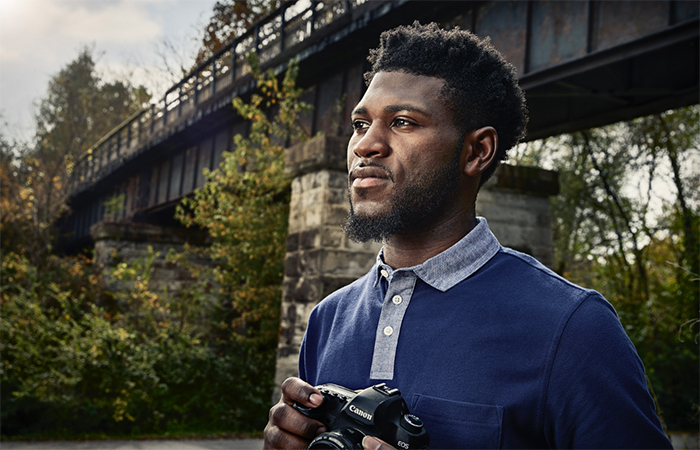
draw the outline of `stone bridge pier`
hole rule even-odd
[[[320,136],[289,149],[286,158],[286,173],[293,179],[284,275],[280,331],[273,403],[279,400],[281,383],[288,377],[298,375],[298,354],[311,309],[327,295],[365,274],[373,265],[380,245],[376,243],[359,244],[349,240],[341,229],[348,212],[346,154],[347,138],[331,136]],[[476,207],[478,215],[486,217],[492,230],[502,244],[532,255],[550,268],[554,262],[549,196],[558,194],[558,173],[535,168],[502,165],[480,192]]]

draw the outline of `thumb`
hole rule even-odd
[[[369,436],[365,436],[362,441],[363,448],[366,450],[395,450],[392,446],[381,440],[375,437]]]

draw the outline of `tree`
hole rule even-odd
[[[124,81],[103,81],[98,74],[92,48],[85,47],[76,58],[50,79],[46,96],[40,100],[35,118],[36,122],[36,132],[32,142],[24,143],[8,142],[6,138],[2,138],[3,160],[2,164],[3,212],[0,228],[3,250],[10,249],[26,253],[34,264],[39,265],[52,250],[52,226],[60,215],[64,212],[69,180],[74,164],[91,146],[130,115],[145,106],[150,97],[143,87],[135,87]]]
[[[302,90],[294,86],[298,68],[295,61],[290,62],[283,80],[279,80],[272,69],[262,73],[254,53],[248,57],[259,92],[252,95],[248,104],[239,98],[233,99],[233,106],[243,119],[250,121],[249,137],[238,135],[234,138],[235,149],[225,155],[219,168],[207,173],[208,182],[190,198],[185,198],[176,215],[188,227],[206,228],[213,241],[211,246],[200,251],[217,265],[211,270],[197,268],[196,278],[202,280],[201,290],[218,286],[218,311],[213,342],[215,351],[238,376],[236,386],[229,386],[230,402],[237,402],[251,422],[263,427],[272,391],[278,335],[282,280],[290,196],[290,180],[284,176],[284,152],[287,144],[308,138],[299,124],[299,116],[310,107],[299,100]],[[181,263],[187,256],[182,254],[178,259]]]
[[[203,62],[214,54],[233,39],[243,34],[257,22],[281,5],[282,0],[222,0],[215,3],[213,10],[213,14],[205,30],[201,48],[196,59],[196,64]]]
[[[696,105],[597,129],[587,130],[528,144],[514,160],[525,163],[537,162],[559,171],[562,193],[552,201],[557,271],[573,281],[601,292],[616,307],[622,323],[646,366],[650,389],[657,399],[660,414],[670,429],[691,429],[698,421],[698,302],[700,298],[699,274],[700,174],[697,163],[700,156],[700,106]]]
[[[3,187],[10,182],[14,198],[3,196],[3,250],[0,277],[0,348],[2,355],[3,434],[72,438],[90,433],[136,434],[169,431],[258,431],[265,422],[273,385],[290,184],[283,174],[285,146],[303,139],[297,119],[308,107],[298,100],[302,91],[293,85],[298,68],[293,61],[282,80],[273,71],[262,72],[253,55],[250,60],[259,91],[248,102],[233,100],[238,114],[251,122],[249,137],[236,136],[236,150],[225,156],[224,165],[209,174],[209,182],[179,209],[186,225],[207,228],[215,243],[205,253],[217,266],[191,267],[200,283],[176,292],[155,292],[148,286],[155,254],[131,264],[120,262],[107,280],[85,257],[61,257],[50,254],[50,219],[60,213],[68,175],[77,156],[113,126],[106,120],[113,111],[140,101],[139,92],[125,84],[105,83],[94,74],[94,63],[88,50],[52,80],[49,96],[42,102],[36,141],[25,145],[1,137]],[[52,186],[40,184],[51,167]],[[185,265],[188,254],[170,256]],[[48,213],[28,203],[49,204]],[[47,226],[37,230],[34,223],[45,219]],[[118,122],[128,112],[127,108],[113,117]],[[7,240],[9,229],[20,239]],[[13,218],[24,218],[19,228]]]

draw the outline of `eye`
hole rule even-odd
[[[351,126],[355,132],[356,131],[357,131],[365,129],[369,127],[369,123],[365,121],[359,120],[355,120],[351,122]]]
[[[401,118],[397,118],[393,121],[392,126],[401,127],[408,127],[413,126],[416,124],[408,120]]]

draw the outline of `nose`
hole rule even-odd
[[[387,138],[386,132],[378,121],[374,121],[363,134],[357,134],[351,139],[350,143],[352,154],[364,159],[369,158],[379,158],[386,157],[390,151],[390,147]]]

